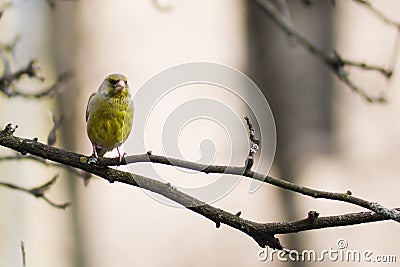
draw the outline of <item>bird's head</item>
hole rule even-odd
[[[127,79],[124,75],[120,74],[109,74],[104,80],[101,85],[99,89],[99,93],[106,96],[110,97],[111,96],[123,96],[130,95],[130,91]]]

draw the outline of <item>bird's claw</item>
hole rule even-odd
[[[125,161],[125,157],[128,155],[125,151],[122,156],[121,154],[119,157],[119,162],[120,164],[124,162]]]
[[[121,156],[121,153],[119,149],[119,147],[117,147],[119,161],[119,165],[118,166],[122,164],[125,160],[125,156],[127,156],[127,153],[124,152]]]

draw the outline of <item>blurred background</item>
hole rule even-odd
[[[254,1],[151,1],[116,0],[112,1],[57,1],[53,10],[45,0],[15,0],[0,20],[0,36],[2,43],[10,42],[17,35],[21,38],[14,52],[14,68],[25,65],[32,57],[39,60],[46,81],[42,83],[25,80],[18,84],[28,92],[34,92],[54,83],[58,72],[69,70],[74,74],[62,92],[54,98],[40,100],[0,97],[0,127],[10,122],[19,125],[17,136],[36,137],[44,143],[52,126],[52,111],[65,115],[56,146],[89,155],[91,147],[85,131],[85,112],[87,100],[108,73],[121,72],[129,78],[131,88],[137,90],[149,78],[170,66],[193,61],[209,61],[224,64],[242,71],[255,81],[266,97],[275,118],[277,137],[276,155],[271,174],[316,189],[339,192],[352,191],[355,196],[378,202],[388,207],[398,207],[400,132],[398,117],[400,110],[398,65],[394,65],[394,76],[388,81],[376,73],[352,70],[350,77],[370,94],[378,96],[382,89],[387,96],[388,104],[369,104],[337,80],[327,67],[279,29]],[[48,194],[56,202],[70,201],[73,205],[65,211],[53,208],[43,201],[23,193],[0,187],[0,266],[22,266],[20,240],[26,244],[27,266],[91,267],[122,266],[255,266],[269,264],[280,266],[289,263],[261,262],[257,259],[258,245],[247,236],[226,226],[216,229],[214,223],[185,209],[167,206],[156,201],[139,189],[93,178],[86,187],[81,179],[66,171],[26,161],[0,162],[0,180],[28,187],[37,186],[59,173],[61,178]],[[389,67],[397,57],[393,52],[398,32],[365,8],[350,0],[324,1],[288,0],[291,22],[313,42],[325,51],[336,50],[345,58]],[[243,179],[231,192],[213,204],[233,213],[242,210],[242,217],[259,222],[287,221],[305,218],[309,210],[316,210],[323,216],[360,211],[358,207],[338,202],[312,199],[265,184],[253,194],[248,193],[249,181]],[[394,221],[369,224],[277,236],[286,247],[299,250],[308,249],[322,250],[337,247],[337,239],[345,239],[352,250],[370,250],[376,255],[396,255],[400,262],[398,245],[399,227]],[[381,0],[370,2],[390,18],[399,21],[400,3],[395,0]],[[0,156],[13,155],[9,150],[0,148]],[[395,266],[395,263],[380,263],[379,266]],[[230,154],[222,148],[216,155]],[[240,153],[247,154],[246,141]],[[303,266],[314,266],[318,263],[304,263]],[[182,147],[194,146],[190,144],[178,143]],[[356,262],[347,266],[363,266]],[[324,261],[327,266],[335,263]]]

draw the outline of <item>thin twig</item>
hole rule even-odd
[[[392,76],[393,72],[392,70],[386,69],[383,67],[368,65],[367,64],[363,62],[359,62],[347,60],[343,59],[342,61],[344,65],[356,67],[360,68],[364,70],[374,71],[379,72],[383,75],[389,78],[390,77]]]
[[[40,198],[44,200],[49,204],[54,207],[62,209],[64,209],[71,205],[70,204],[70,203],[57,204],[50,200],[45,194],[51,187],[56,181],[59,175],[55,175],[51,180],[40,186],[32,188],[26,188],[12,184],[13,183],[1,182],[0,180],[0,186],[6,187],[7,188],[16,190],[24,192],[32,195],[38,198]]]
[[[400,29],[400,23],[391,19],[390,19],[384,14],[375,8],[369,1],[365,0],[352,0],[355,2],[362,5],[368,9],[368,10],[374,14],[380,19],[386,23],[399,29]]]
[[[328,54],[319,48],[310,41],[294,27],[292,23],[285,18],[269,0],[254,0],[276,24],[285,32],[290,36],[291,36],[312,54],[329,66],[333,73],[353,91],[363,97],[367,101],[373,103],[380,103],[385,102],[385,98],[383,96],[373,97],[369,95],[352,81],[345,70],[345,66],[356,66],[363,69],[376,71],[384,75],[388,78],[392,75],[392,71],[381,67],[364,63],[355,62],[348,60],[344,60],[335,52]]]
[[[8,76],[3,77],[0,81],[0,92],[3,92],[6,96],[11,97],[35,98],[37,99],[54,96],[56,94],[64,88],[64,83],[71,77],[71,73],[67,72],[61,73],[58,77],[53,85],[39,92],[35,93],[26,93],[19,89],[17,89],[13,82],[20,78],[23,75],[28,73],[23,72],[29,69],[22,69],[17,72],[12,74]],[[29,75],[28,75],[30,77],[34,77]]]
[[[26,254],[25,245],[23,241],[20,242],[22,257],[22,266],[25,267],[26,267]]]
[[[15,81],[19,80],[25,75],[29,77],[30,78],[36,78],[39,80],[43,81],[44,79],[43,77],[39,75],[40,66],[38,64],[36,60],[31,60],[27,65],[18,70],[14,72],[6,72],[1,79],[4,84],[8,85]]]
[[[247,156],[245,164],[245,168],[246,170],[250,170],[254,163],[254,155],[256,154],[260,147],[260,140],[255,138],[255,131],[251,122],[249,118],[247,116],[243,119],[245,119],[249,130],[249,138],[251,142],[251,143],[248,156]]]
[[[40,73],[40,67],[36,60],[32,60],[22,67],[15,71],[12,71],[11,64],[10,62],[14,51],[15,46],[18,42],[21,39],[17,36],[11,43],[7,44],[0,44],[0,59],[4,65],[4,71],[0,79],[0,92],[1,92],[8,97],[15,97],[17,96],[27,98],[42,98],[52,96],[61,90],[65,81],[71,77],[71,73],[67,72],[60,73],[56,80],[55,84],[48,88],[36,93],[26,93],[22,90],[18,89],[15,83],[25,76],[32,79],[36,79],[43,82],[44,80]],[[2,15],[4,10],[7,6],[5,3],[0,9],[0,19]]]

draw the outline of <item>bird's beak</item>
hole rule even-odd
[[[123,80],[119,80],[119,81],[115,86],[116,89],[122,91],[124,88],[125,90],[126,85],[124,81]]]

